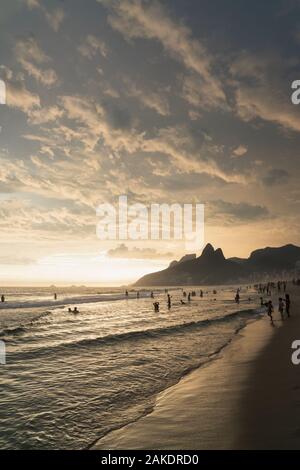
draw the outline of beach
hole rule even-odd
[[[87,449],[114,430],[119,429],[149,414],[154,408],[157,396],[178,382],[192,370],[213,362],[218,355],[247,324],[262,315],[258,293],[253,289],[243,286],[239,305],[234,300],[236,286],[205,287],[202,298],[198,286],[196,295],[182,304],[183,289],[176,288],[170,289],[171,305],[169,309],[166,289],[154,290],[154,299],[160,303],[159,313],[155,311],[149,291],[140,292],[140,296],[131,291],[127,299],[123,288],[107,290],[101,294],[97,289],[80,288],[57,291],[58,299],[54,302],[50,290],[12,288],[6,291],[6,301],[0,310],[0,338],[6,346],[6,365],[1,368],[0,400],[3,404],[0,413],[0,447],[7,449]]]
[[[234,337],[229,345],[225,348],[211,361],[182,378],[179,383],[158,394],[153,411],[147,415],[120,429],[111,432],[97,442],[93,449],[227,449],[298,449],[300,445],[300,433],[299,429],[300,407],[299,397],[300,383],[300,366],[293,365],[291,361],[291,343],[300,336],[300,304],[299,287],[288,287],[292,300],[291,317],[282,321],[278,312],[275,311],[273,327],[266,314],[262,319],[251,322]],[[273,297],[276,307],[277,291]]]

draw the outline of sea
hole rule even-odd
[[[153,289],[154,299],[150,295],[150,289],[140,290],[140,299],[134,289],[130,290],[127,299],[123,288],[72,287],[68,288],[50,287],[46,288],[2,287],[0,294],[5,294],[5,302],[0,304],[0,339],[6,350],[6,364],[0,364],[0,449],[87,449],[109,432],[136,420],[152,411],[157,393],[179,381],[185,374],[214,360],[222,350],[246,324],[262,315],[258,294],[249,286],[243,286],[240,294],[241,300],[238,306],[234,301],[237,286],[214,286],[174,288],[167,288],[171,298],[171,309],[167,304],[167,294],[164,288]],[[190,292],[194,290],[196,294],[189,303],[182,291]],[[160,311],[155,313],[153,306],[154,301],[160,302]],[[76,306],[79,313],[72,313]],[[58,297],[54,301],[54,291]]]

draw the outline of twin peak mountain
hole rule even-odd
[[[145,275],[137,281],[135,285],[140,287],[182,285],[203,285],[226,284],[259,280],[266,275],[281,275],[296,269],[300,260],[300,248],[291,244],[276,248],[266,248],[253,251],[248,258],[225,258],[221,248],[215,250],[212,245],[208,242],[199,258],[194,254],[189,254],[184,256],[178,261],[172,261],[168,268],[158,272]]]

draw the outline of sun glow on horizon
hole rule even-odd
[[[142,276],[151,272],[160,270],[166,268],[170,262],[166,260],[127,258],[111,258],[103,254],[98,255],[88,254],[76,254],[72,255],[68,254],[59,254],[40,258],[37,262],[26,265],[1,265],[0,272],[0,281],[6,285],[12,285],[57,284],[61,285],[74,284],[85,284],[83,285],[95,284],[113,286],[132,283]]]

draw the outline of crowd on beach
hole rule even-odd
[[[290,316],[290,307],[291,303],[290,294],[286,292],[287,290],[287,281],[278,281],[276,282],[269,282],[265,284],[259,284],[255,286],[257,290],[260,294],[265,294],[268,296],[272,296],[276,291],[279,296],[278,299],[278,311],[280,314],[282,320],[284,320],[285,313],[287,318],[291,317]],[[267,307],[265,308],[272,324],[274,323],[273,317],[274,309],[273,303],[271,299],[264,302],[263,296],[260,297],[261,306]],[[293,285],[300,285],[299,280],[292,279]]]

